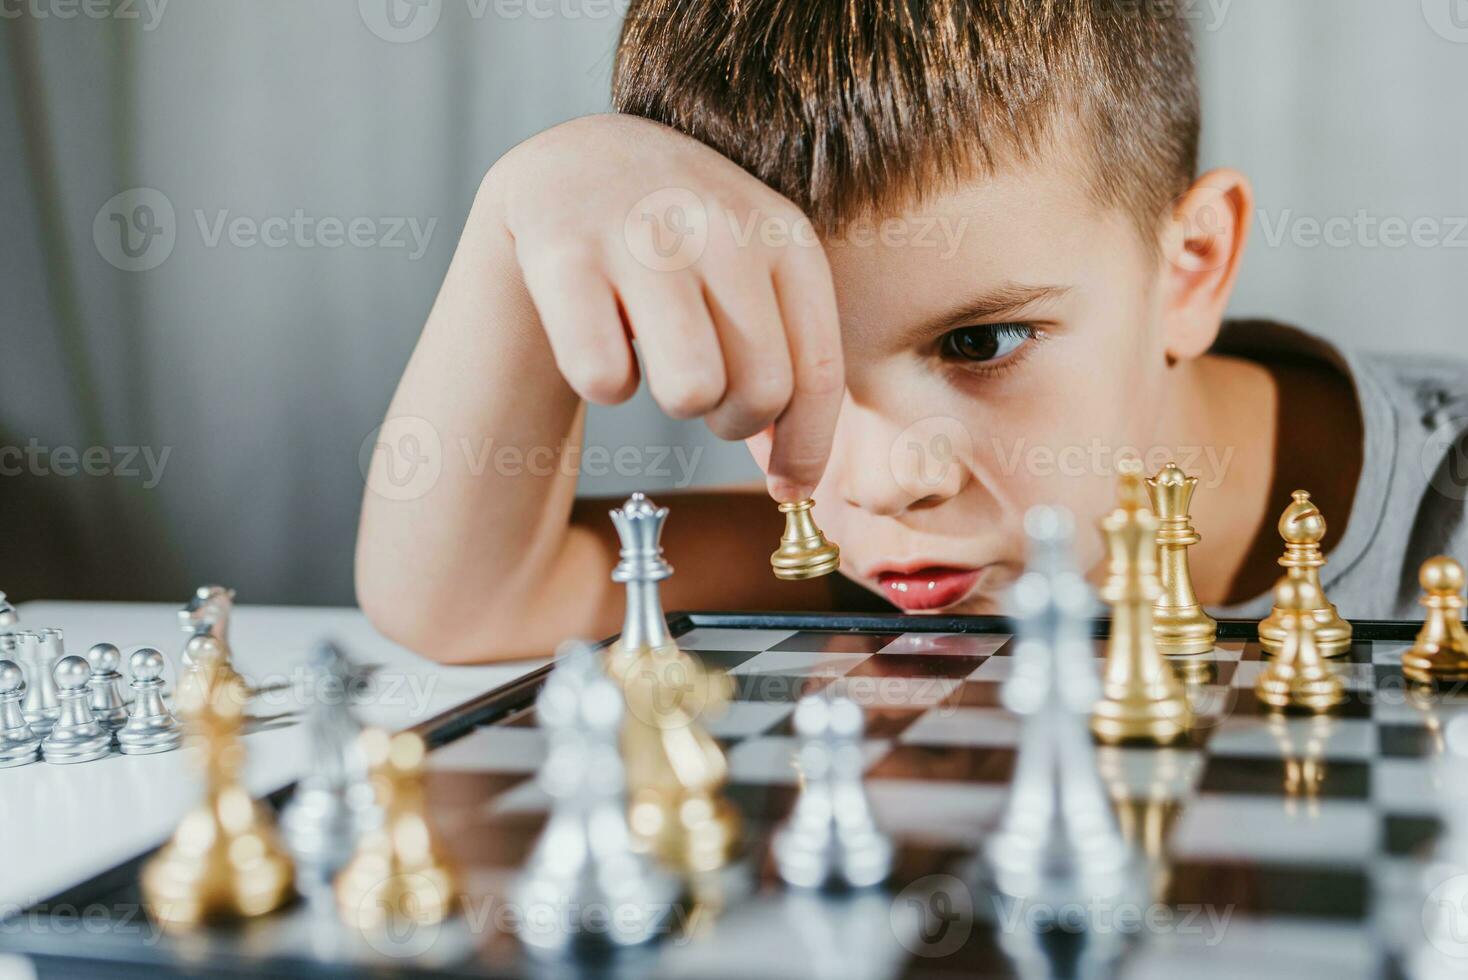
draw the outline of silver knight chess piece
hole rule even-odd
[[[1099,692],[1089,625],[1095,602],[1073,559],[1074,522],[1067,511],[1036,507],[1024,519],[1032,553],[1028,569],[1015,586],[1010,599],[1018,628],[1013,672],[1000,692],[1004,705],[1024,718],[1018,756],[1007,805],[999,824],[981,851],[981,877],[997,896],[1027,903],[1037,911],[1133,899],[1141,886],[1140,863],[1119,830],[1098,769],[1087,718]]]
[[[20,706],[26,686],[23,672],[19,665],[9,660],[0,660],[0,768],[11,768],[29,764],[39,760],[41,737],[34,733],[26,721]]]
[[[92,673],[89,682],[89,698],[95,719],[109,729],[115,732],[126,723],[128,716],[126,701],[122,693],[123,676],[118,669],[121,659],[121,653],[117,647],[109,643],[98,643],[89,648],[86,657]]]
[[[54,674],[60,705],[59,717],[43,741],[42,748],[45,761],[57,764],[71,764],[98,760],[111,753],[112,733],[93,717],[89,701],[88,684],[92,671],[84,658],[66,655],[55,665]]]
[[[788,884],[809,889],[834,886],[864,888],[883,882],[890,871],[893,852],[891,842],[876,826],[863,783],[864,764],[862,746],[864,718],[860,708],[851,699],[820,693],[804,697],[796,706],[793,725],[799,741],[797,760],[803,785],[790,818],[775,834],[771,847],[780,876]]]
[[[679,882],[634,849],[627,821],[625,772],[618,744],[624,709],[620,686],[605,674],[596,651],[584,643],[567,643],[558,651],[559,661],[537,700],[537,717],[549,740],[549,754],[538,775],[539,784],[553,801],[548,823],[514,889],[513,900],[521,911],[520,939],[529,947],[546,951],[594,947],[629,947],[649,941],[665,928],[683,889]]]
[[[352,858],[360,834],[378,825],[382,818],[359,744],[362,727],[351,708],[362,679],[345,653],[335,644],[325,641],[312,651],[308,663],[311,686],[306,724],[309,741],[309,765],[281,816],[281,832],[296,861],[298,880],[309,874],[319,881],[327,881]]]
[[[181,744],[183,733],[182,725],[171,712],[163,698],[165,660],[161,652],[153,648],[141,647],[134,651],[129,658],[130,685],[135,695],[126,721],[116,733],[120,751],[128,755],[157,754],[175,749]]]
[[[4,592],[0,592],[0,634],[13,632],[19,625],[19,615],[13,604],[9,602]]]
[[[235,594],[234,590],[218,585],[205,585],[197,588],[194,594],[183,608],[179,610],[180,625],[183,631],[192,635],[208,634],[213,636],[228,646],[229,628]]]
[[[43,737],[50,732],[60,713],[60,706],[53,671],[59,658],[57,651],[61,642],[59,630],[54,641],[49,635],[49,631],[21,631],[17,635],[22,666],[26,673],[26,687],[23,709],[25,717],[33,730]]]

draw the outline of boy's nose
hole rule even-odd
[[[837,470],[840,491],[847,504],[877,515],[893,517],[939,504],[961,493],[969,478],[964,439],[951,436],[942,425],[892,423],[869,410],[848,405],[839,419],[832,464]]]

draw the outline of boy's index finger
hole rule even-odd
[[[823,254],[818,261],[782,262],[777,265],[773,281],[793,365],[793,392],[790,402],[774,424],[767,472],[769,492],[779,502],[792,502],[811,497],[827,466],[845,388],[843,355],[834,289]]]

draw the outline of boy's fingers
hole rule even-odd
[[[798,261],[783,261],[776,267],[774,285],[786,332],[794,374],[793,394],[786,409],[775,422],[767,475],[770,493],[777,501],[790,502],[811,496],[826,467],[845,390],[844,366],[834,288],[823,254],[801,255]]]
[[[704,295],[718,334],[728,379],[723,401],[704,418],[710,429],[724,440],[744,439],[769,427],[788,405],[793,389],[793,371],[780,308],[768,275],[761,272],[755,276],[736,277],[736,281],[704,285]]]
[[[598,404],[617,404],[631,397],[638,385],[638,367],[624,328],[612,286],[600,269],[590,262],[534,261],[522,264],[522,275],[549,341],[558,368],[572,389],[583,399]]]
[[[718,339],[697,280],[691,276],[671,276],[643,271],[630,273],[618,281],[617,292],[640,353],[651,395],[668,415],[680,419],[696,418],[708,413],[725,397],[726,377]]]

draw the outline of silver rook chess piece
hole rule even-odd
[[[776,833],[771,846],[780,876],[787,884],[807,888],[837,886],[863,888],[883,882],[890,871],[893,849],[889,840],[876,826],[864,788],[862,742],[864,719],[861,710],[851,699],[820,693],[804,697],[796,706],[793,725],[799,741],[798,762],[803,784],[790,819]]]
[[[163,674],[165,663],[162,653],[154,648],[142,647],[134,651],[129,658],[130,685],[135,695],[126,722],[115,734],[121,752],[130,755],[157,754],[175,749],[182,743],[182,725],[169,709],[163,698]]]
[[[1120,833],[1099,774],[1087,720],[1099,692],[1089,625],[1094,604],[1089,588],[1073,564],[1073,519],[1066,511],[1036,507],[1024,519],[1031,550],[1030,566],[1013,589],[1011,604],[1018,626],[1013,672],[1000,693],[1005,706],[1024,718],[1016,768],[1005,812],[982,852],[983,877],[997,895],[1026,902],[1039,911],[1110,900],[1133,894],[1140,880],[1138,862]]]
[[[23,707],[25,717],[33,730],[43,737],[47,735],[61,712],[53,672],[56,663],[55,644],[48,642],[44,632],[22,631],[17,634],[22,664],[27,676],[26,692]]]
[[[362,728],[351,708],[360,680],[349,658],[337,645],[325,641],[311,652],[308,667],[311,686],[306,724],[311,762],[282,815],[280,826],[284,839],[296,862],[298,880],[309,873],[309,883],[328,880],[352,858],[360,834],[378,825],[382,818],[359,743]]]
[[[122,655],[117,647],[108,643],[97,643],[88,650],[86,657],[92,672],[88,683],[90,704],[95,719],[105,727],[115,732],[126,723],[128,716],[126,702],[122,693],[123,676],[118,670]]]
[[[11,768],[35,762],[39,757],[41,738],[33,732],[24,717],[20,705],[26,686],[23,672],[18,664],[9,660],[0,660],[0,768]]]
[[[91,676],[90,667],[82,657],[66,656],[55,665],[54,674],[60,705],[60,715],[41,745],[45,761],[58,764],[82,763],[100,759],[110,754],[113,734],[93,717],[89,701],[88,682]]]
[[[520,940],[535,950],[558,951],[571,948],[626,947],[650,941],[664,928],[682,891],[681,885],[633,847],[626,812],[625,773],[617,742],[624,711],[621,689],[603,671],[596,653],[585,643],[566,643],[558,652],[560,660],[537,700],[537,717],[549,740],[549,752],[537,780],[553,802],[548,823],[516,885],[513,900],[521,912]]]

